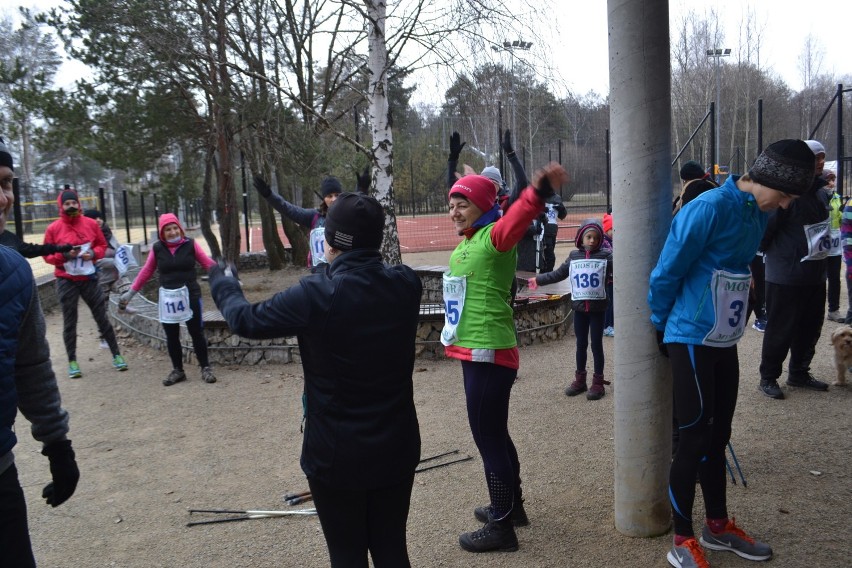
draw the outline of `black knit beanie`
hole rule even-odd
[[[60,196],[60,203],[65,203],[65,201],[72,200],[79,201],[79,197],[75,191],[70,189],[64,189]]]
[[[680,176],[681,180],[686,181],[703,178],[705,176],[705,172],[701,165],[697,161],[689,160],[684,164],[680,170]]]
[[[354,193],[342,193],[329,208],[325,223],[325,239],[333,248],[343,251],[348,251],[354,249],[379,249],[382,243],[385,220],[385,214],[379,202],[371,197]]]
[[[0,137],[0,166],[4,166],[8,167],[14,171],[12,155],[11,154],[3,139]]]
[[[321,183],[321,190],[320,192],[323,198],[324,198],[334,193],[343,193],[343,189],[341,184],[339,180],[332,176],[330,176],[323,179]]]
[[[754,181],[767,187],[793,195],[803,195],[809,191],[815,176],[815,155],[804,141],[795,139],[785,139],[770,144],[758,157],[749,172],[749,177]]]

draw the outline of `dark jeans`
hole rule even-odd
[[[185,322],[193,343],[193,348],[199,363],[202,368],[209,366],[207,339],[203,331],[201,298],[190,298],[191,319]],[[162,324],[166,336],[168,352],[174,369],[183,369],[183,348],[180,341],[180,324],[176,323],[168,324]]]
[[[19,482],[16,468],[14,463],[0,475],[0,565],[12,568],[34,568],[36,565],[32,550],[28,527],[27,512],[25,498]]]
[[[767,282],[766,290],[767,324],[763,339],[760,369],[760,377],[763,382],[777,380],[782,374],[784,361],[789,350],[790,356],[788,367],[789,376],[799,378],[808,374],[815,351],[815,347],[820,336],[825,315],[826,288],[824,283],[808,286],[788,286]]]
[[[113,328],[107,316],[105,297],[97,280],[73,281],[66,278],[57,278],[55,285],[63,316],[63,338],[69,362],[77,360],[76,351],[78,312],[78,303],[81,297],[89,308],[96,323],[101,336],[108,344],[113,356],[120,353]]]
[[[543,239],[543,248],[542,252],[543,260],[543,265],[541,269],[541,273],[550,272],[554,270],[556,260],[555,249],[557,238],[557,234],[549,235],[546,234]]]
[[[842,256],[829,256],[827,259],[827,299],[829,312],[835,312],[839,310],[841,282],[840,283],[842,260]]]
[[[671,465],[669,487],[675,534],[682,536],[694,536],[692,513],[695,497],[695,479],[698,474],[707,518],[719,519],[727,517],[726,490],[725,449],[730,439],[732,421],[736,405],[739,379],[739,366],[736,346],[722,348],[674,343],[667,345],[672,369],[675,410],[679,431],[679,443]]]
[[[574,310],[574,327],[576,338],[576,363],[578,372],[586,370],[587,358],[587,352],[590,342],[593,356],[594,368],[594,373],[603,375],[604,367],[603,333],[605,312],[583,312]]]
[[[332,568],[368,568],[368,551],[376,568],[410,567],[410,563],[407,551],[406,531],[413,481],[413,473],[411,478],[400,484],[373,490],[341,489],[312,479],[308,480],[311,493],[328,547]]]
[[[510,394],[517,374],[516,370],[490,363],[466,361],[462,362],[468,419],[474,441],[482,457],[493,515],[497,519],[503,518],[511,512],[516,492],[520,492],[520,466],[517,452],[508,430],[508,419]]]

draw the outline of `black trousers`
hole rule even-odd
[[[307,479],[329,551],[332,568],[368,568],[368,550],[375,568],[410,567],[406,539],[406,528],[413,482],[413,472],[411,478],[400,484],[373,490],[354,490],[340,489],[313,479]]]
[[[57,295],[62,309],[63,319],[63,338],[69,362],[77,360],[76,350],[77,338],[78,306],[81,297],[89,308],[96,323],[101,336],[108,344],[113,356],[120,354],[114,330],[108,318],[105,297],[97,280],[91,279],[80,281],[75,281],[64,278],[57,278],[55,283]]]
[[[739,380],[739,366],[736,346],[724,348],[674,343],[667,345],[672,369],[675,410],[679,433],[679,443],[671,465],[669,487],[675,534],[682,536],[694,536],[692,513],[695,497],[695,478],[699,477],[707,518],[720,519],[727,517],[726,490],[725,448],[730,440],[732,421],[736,405]]]
[[[839,310],[840,304],[841,276],[842,256],[830,256],[826,258],[827,274],[827,290],[828,312],[835,312]]]
[[[815,346],[820,337],[825,314],[826,288],[825,283],[807,286],[789,286],[766,282],[766,300],[767,324],[763,339],[760,369],[760,378],[764,381],[775,381],[782,375],[784,361],[789,350],[790,356],[788,367],[789,376],[801,378],[808,374],[815,351]]]
[[[28,527],[27,512],[25,497],[19,482],[16,466],[13,464],[0,475],[0,565],[17,568],[35,568],[36,565],[32,550]]]
[[[201,368],[209,366],[207,341],[203,331],[201,298],[190,298],[190,308],[193,316],[186,323],[187,329],[192,339],[194,352]],[[183,369],[183,348],[180,341],[180,323],[166,324],[162,324],[167,340],[167,349],[174,369]]]

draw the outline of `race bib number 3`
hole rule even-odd
[[[751,274],[736,274],[720,270],[716,270],[713,275],[711,282],[711,289],[713,308],[715,319],[714,326],[704,339],[702,344],[715,347],[728,347],[736,344],[744,333],[748,299],[751,281]]]

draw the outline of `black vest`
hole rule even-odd
[[[186,285],[193,300],[201,297],[201,290],[197,281],[195,248],[194,239],[188,238],[176,249],[174,255],[170,252],[166,244],[158,240],[153,246],[153,250],[157,263],[160,285],[167,289],[178,289]]]

